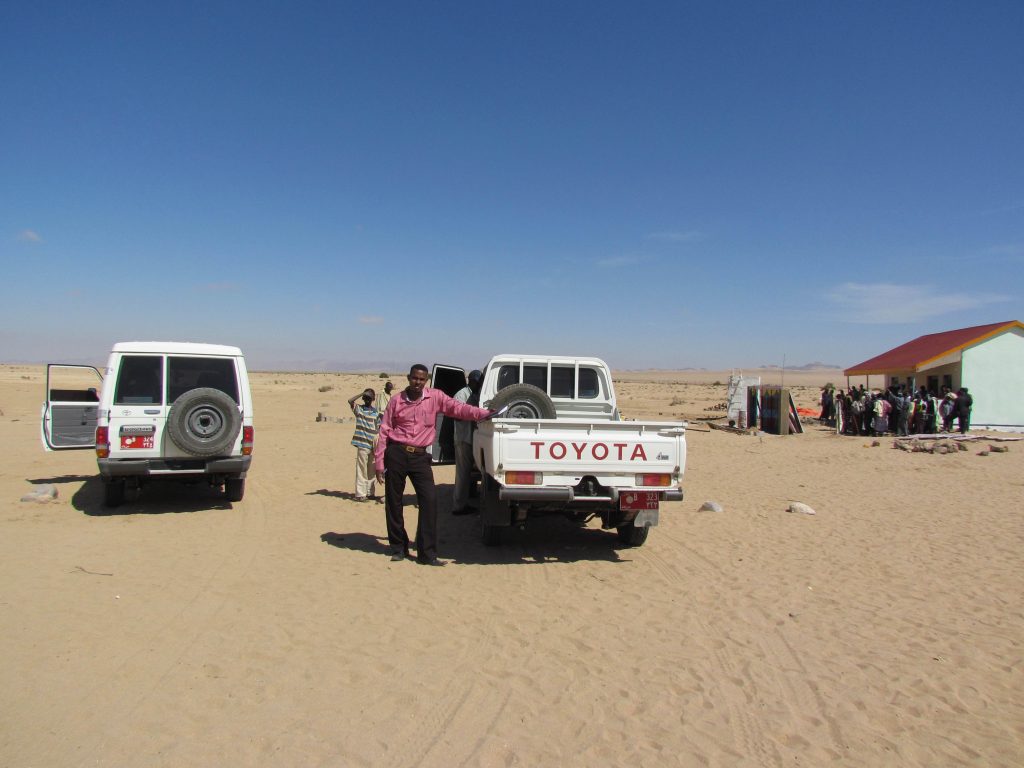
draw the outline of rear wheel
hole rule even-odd
[[[112,508],[120,506],[124,502],[125,488],[125,482],[122,478],[118,480],[112,480],[104,482],[104,506]]]
[[[244,498],[245,484],[245,478],[227,478],[225,481],[225,496],[228,502],[239,502]]]
[[[498,485],[491,476],[485,474],[482,478],[481,485],[483,499],[480,517],[481,521],[481,541],[486,546],[496,546],[500,544],[502,526],[490,524],[486,522],[495,511],[501,502],[498,496]]]
[[[619,541],[631,547],[636,547],[640,546],[646,541],[650,527],[644,526],[639,527],[631,523],[617,527],[617,536]]]

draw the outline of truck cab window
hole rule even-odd
[[[573,398],[575,395],[575,368],[570,366],[562,366],[552,365],[551,370],[551,386],[550,397]]]
[[[499,391],[511,385],[519,383],[519,365],[502,365],[498,373],[496,390]]]
[[[537,387],[547,392],[547,366],[543,365],[523,365],[523,382]]]
[[[600,389],[597,371],[590,368],[579,368],[579,381],[578,396],[581,398],[596,398],[600,396]]]

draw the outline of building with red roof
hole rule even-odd
[[[935,395],[945,386],[955,391],[962,387],[968,389],[974,401],[971,427],[1024,430],[1024,323],[1015,320],[924,335],[844,370],[846,377],[881,375],[889,386],[902,385],[915,390],[923,385]]]

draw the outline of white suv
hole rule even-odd
[[[90,366],[48,364],[46,398],[42,415],[42,439],[46,450],[95,449],[104,487],[104,505],[114,507],[123,501],[126,487],[139,488],[150,478],[192,481],[205,480],[216,487],[223,486],[226,499],[233,502],[242,501],[254,440],[252,397],[244,358],[239,347],[177,342],[122,342],[113,346],[104,376]]]

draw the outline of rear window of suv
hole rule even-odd
[[[185,392],[198,388],[212,388],[221,391],[239,403],[239,394],[234,361],[228,358],[180,357],[170,356],[168,360],[168,402],[172,403]]]
[[[239,392],[234,361],[228,358],[213,358],[173,356],[168,358],[167,371],[167,403],[172,403],[185,392],[198,388],[212,388],[221,391],[240,404]],[[114,403],[118,405],[163,404],[163,356],[125,355],[121,361],[116,386]]]
[[[162,356],[129,356],[125,355],[121,360],[115,391],[114,401],[116,405],[162,404],[163,383]]]

